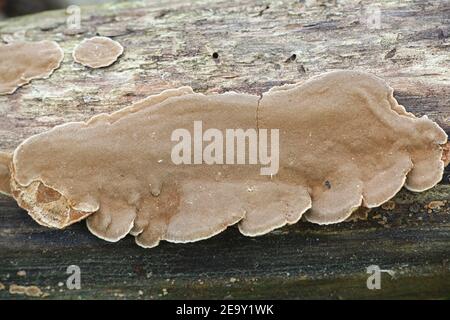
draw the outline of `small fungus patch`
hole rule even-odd
[[[46,78],[52,74],[54,70],[58,68],[63,59],[64,55],[63,51],[57,43],[53,41],[47,41],[31,42],[20,41],[0,45],[0,95],[8,94],[12,94],[21,86],[28,83],[33,79]]]
[[[73,52],[73,59],[77,62],[85,66],[92,68],[100,68],[109,66],[115,62],[123,53],[123,48],[121,44],[109,38],[105,37],[98,36],[92,38],[83,40],[75,49]]]

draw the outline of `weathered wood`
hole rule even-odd
[[[85,120],[97,113],[114,111],[142,98],[167,88],[189,85],[199,92],[210,93],[232,90],[259,94],[274,85],[295,82],[332,69],[358,69],[372,72],[386,79],[396,91],[396,98],[415,114],[426,114],[450,133],[450,62],[449,58],[450,6],[447,1],[393,1],[380,4],[380,29],[367,24],[368,1],[321,1],[307,7],[303,2],[203,1],[188,5],[181,1],[119,4],[82,9],[82,26],[84,33],[72,35],[66,31],[66,17],[63,11],[48,12],[0,22],[0,34],[3,39],[54,40],[59,42],[66,54],[63,64],[49,79],[33,81],[12,95],[0,97],[0,150],[12,150],[25,138],[67,121]],[[131,236],[115,244],[107,243],[90,235],[84,224],[75,225],[63,231],[50,230],[39,226],[9,198],[0,197],[0,284],[0,299],[27,297],[11,294],[8,290],[12,284],[36,285],[50,298],[414,298],[450,298],[450,208],[450,173],[447,169],[443,182],[425,193],[416,194],[403,190],[393,201],[395,208],[378,208],[369,213],[369,219],[330,226],[318,226],[304,222],[255,238],[244,237],[233,227],[210,240],[184,245],[165,243],[154,249],[146,250],[136,247]],[[96,34],[111,36],[125,47],[124,56],[113,66],[97,70],[90,70],[74,63],[70,52],[82,39]],[[368,290],[366,286],[366,267],[373,264],[397,272],[394,280],[383,274],[382,290]],[[65,286],[67,265],[79,265],[82,273],[82,290],[68,290]]]

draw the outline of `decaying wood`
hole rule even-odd
[[[311,5],[294,1],[263,2],[256,4],[252,1],[202,1],[189,5],[182,1],[119,4],[82,8],[81,30],[74,32],[67,29],[65,11],[57,11],[7,20],[0,24],[0,36],[5,43],[14,40],[56,40],[65,52],[65,60],[49,79],[34,80],[12,95],[0,97],[0,151],[11,151],[25,138],[67,121],[85,120],[98,113],[115,111],[151,94],[170,88],[188,85],[198,92],[209,93],[233,90],[258,94],[275,85],[300,81],[320,73],[336,69],[365,70],[384,78],[394,89],[397,100],[416,115],[426,114],[450,133],[450,63],[449,59],[450,5],[444,1],[393,1],[370,7],[370,1],[319,1]],[[244,238],[234,227],[210,240],[186,245],[164,244],[150,252],[135,247],[130,237],[112,246],[91,236],[84,225],[77,225],[60,232],[40,227],[8,197],[0,197],[0,298],[26,297],[8,289],[13,285],[38,286],[47,298],[246,298],[329,298],[407,297],[448,298],[450,291],[449,247],[450,243],[449,169],[437,187],[420,195],[403,190],[389,205],[369,211],[368,219],[324,227],[303,222],[258,238]],[[91,70],[73,62],[71,52],[80,41],[96,34],[113,38],[124,46],[125,52],[114,65],[103,69]],[[368,290],[366,268],[373,264],[396,271],[395,279],[383,274],[382,290]],[[79,265],[82,273],[82,289],[68,291],[65,286],[67,265]],[[378,11],[381,25],[372,22]]]

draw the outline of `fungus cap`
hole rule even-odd
[[[10,185],[10,166],[12,158],[12,154],[1,152],[0,153],[0,193],[7,194],[5,195],[9,195],[11,194]]]
[[[123,53],[123,48],[121,44],[109,38],[97,36],[92,38],[83,40],[73,51],[73,59],[77,62],[85,66],[93,68],[100,68],[109,66],[115,62]]]

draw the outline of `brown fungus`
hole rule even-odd
[[[0,45],[0,95],[9,94],[14,93],[17,88],[28,83],[33,79],[49,77],[60,65],[64,56],[64,52],[56,42],[51,41],[27,42],[21,41]]]
[[[83,40],[75,49],[73,52],[73,59],[77,62],[85,66],[93,68],[100,68],[109,66],[115,62],[123,53],[123,48],[121,44],[109,38],[97,36],[92,38]]]
[[[262,96],[234,93],[207,95],[195,93],[188,87],[165,91],[112,114],[100,114],[85,122],[68,123],[27,139],[15,150],[10,168],[12,194],[34,219],[46,226],[61,228],[86,217],[89,230],[102,239],[116,241],[131,233],[142,247],[155,247],[161,239],[173,242],[188,242],[208,238],[237,223],[240,231],[249,236],[261,235],[281,226],[297,222],[304,215],[309,222],[328,224],[344,221],[360,206],[368,208],[379,206],[394,196],[404,184],[411,191],[424,191],[439,182],[443,174],[443,146],[447,141],[447,135],[438,125],[426,117],[417,118],[397,103],[393,96],[393,90],[381,79],[366,73],[350,71],[337,71],[315,77],[301,84],[274,88]],[[181,128],[192,129],[194,121],[202,121],[203,130],[214,129],[220,132],[230,128],[255,129],[279,129],[279,171],[273,176],[261,175],[260,166],[247,164],[177,165],[172,161],[172,133]]]

